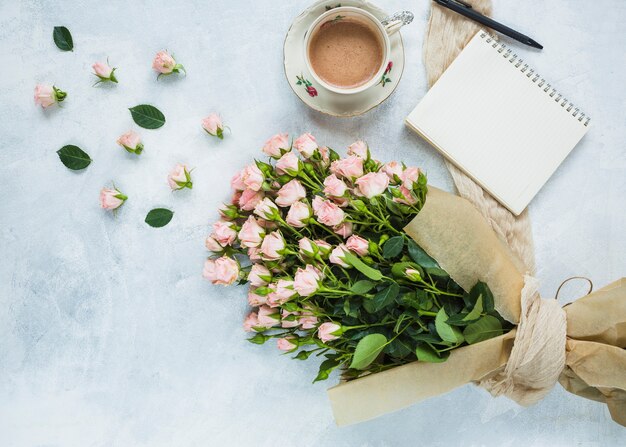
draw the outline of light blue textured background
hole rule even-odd
[[[339,429],[334,426],[325,391],[336,379],[311,386],[317,365],[280,356],[274,346],[257,347],[246,342],[240,323],[247,309],[244,288],[214,288],[199,276],[206,253],[202,243],[219,202],[229,197],[228,178],[255,155],[267,137],[278,131],[315,133],[319,141],[340,149],[362,136],[381,160],[401,159],[424,168],[433,184],[452,191],[452,182],[439,155],[403,126],[403,119],[427,90],[420,55],[429,2],[422,0],[384,1],[387,10],[412,9],[417,19],[403,31],[408,63],[397,92],[380,107],[360,118],[338,120],[307,109],[292,93],[283,76],[282,43],[291,20],[307,6],[308,1],[0,1],[0,9],[0,245],[0,446],[311,446],[482,445],[507,446],[626,446],[626,430],[611,422],[604,405],[569,395],[557,386],[544,401],[526,410],[471,385],[368,423]],[[531,204],[539,276],[543,296],[552,296],[562,280],[573,275],[589,275],[599,287],[626,274],[626,163],[625,90],[626,4],[609,0],[496,1],[496,17],[523,30],[546,46],[540,53],[512,44],[539,71],[593,118],[593,128]],[[156,103],[168,118],[164,128],[154,131],[140,130],[147,149],[138,159],[115,146],[117,136],[133,126],[127,108],[142,102]],[[154,53],[169,48],[186,67],[190,75],[156,81],[150,66]],[[36,82],[53,82],[70,93],[62,108],[43,111],[33,105],[32,94]],[[72,142],[90,153],[95,162],[84,172],[70,172],[59,162],[55,150]],[[193,166],[194,190],[171,194],[166,183],[167,170],[179,160]],[[98,190],[112,181],[131,198],[115,217],[98,208]],[[120,85],[92,88],[91,63],[108,58],[117,67]],[[215,109],[233,130],[222,143],[207,137],[200,128],[200,119]],[[162,205],[176,210],[172,223],[163,229],[148,228],[143,221],[147,210]],[[67,25],[75,38],[75,52],[62,54],[51,41],[52,27]],[[566,291],[571,299],[584,290],[573,286]]]

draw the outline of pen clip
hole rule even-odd
[[[460,0],[452,0],[453,3],[456,3],[461,5],[469,9],[472,9],[472,5],[464,1]]]

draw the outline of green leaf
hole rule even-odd
[[[383,257],[387,259],[394,258],[400,254],[404,245],[404,236],[394,236],[385,242],[383,246]]]
[[[370,334],[360,340],[355,349],[352,361],[349,367],[354,369],[363,370],[373,362],[383,349],[387,343],[387,338],[381,334]]]
[[[374,281],[379,281],[383,278],[383,274],[380,271],[368,266],[364,263],[356,256],[352,253],[344,250],[344,254],[343,258],[345,262],[351,265],[360,272],[370,279]]]
[[[370,290],[376,286],[376,283],[368,280],[360,280],[353,284],[350,290],[352,292],[360,295],[365,294],[370,291]]]
[[[313,382],[314,383],[318,381],[326,380],[329,377],[331,372],[338,366],[339,366],[340,362],[335,359],[331,358],[324,361],[320,364],[318,375],[316,377]]]
[[[400,289],[398,284],[394,282],[390,282],[388,287],[379,292],[371,299],[364,299],[363,306],[368,312],[373,313],[377,312],[380,310],[393,303],[398,294]]]
[[[469,298],[472,303],[476,303],[481,296],[482,298],[482,305],[485,313],[490,313],[494,311],[494,300],[493,295],[487,284],[481,281],[479,281],[474,285],[470,291]]]
[[[408,268],[414,269],[419,271],[423,277],[423,271],[419,266],[412,262],[399,262],[394,264],[393,263],[391,270],[394,277],[402,278],[406,277],[405,272]]]
[[[419,361],[433,363],[439,363],[443,362],[447,359],[449,355],[449,351],[446,351],[440,354],[436,352],[433,348],[428,345],[418,345],[415,349],[416,355]]]
[[[480,342],[503,334],[503,330],[500,321],[495,317],[490,315],[486,315],[475,322],[468,325],[463,332],[467,343],[472,344]]]
[[[444,308],[442,307],[438,312],[435,319],[435,325],[437,333],[441,337],[443,341],[450,343],[457,344],[463,342],[463,336],[461,332],[458,328],[451,326],[447,323],[448,317],[446,313]]]
[[[68,168],[72,170],[80,170],[86,168],[90,164],[92,160],[87,153],[78,147],[74,145],[66,145],[57,151],[58,156],[64,165]]]
[[[272,338],[261,333],[258,333],[253,336],[254,337],[248,338],[249,342],[260,345],[265,343],[269,338]]]
[[[170,222],[173,216],[173,212],[171,210],[163,208],[155,208],[148,213],[144,221],[149,225],[156,228],[165,226]]]
[[[473,309],[468,314],[468,315],[463,318],[462,321],[470,321],[477,320],[481,315],[483,311],[482,296],[480,294]]]
[[[157,129],[164,125],[165,119],[163,113],[153,106],[144,104],[141,104],[129,109],[135,123],[141,127],[148,129]]]
[[[53,28],[53,39],[57,47],[63,51],[73,51],[73,40],[70,31],[66,27],[62,26],[58,26]]]
[[[315,351],[299,351],[297,355],[292,358],[300,360],[305,360]]]
[[[425,268],[440,268],[437,262],[432,258],[420,247],[411,239],[408,242],[408,251],[411,258],[417,263],[421,266]]]

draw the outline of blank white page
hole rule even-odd
[[[588,130],[589,119],[502,44],[496,43],[490,35],[481,30],[469,43],[406,119],[406,123],[516,215],[520,214],[573,148]]]

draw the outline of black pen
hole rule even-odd
[[[475,11],[470,4],[460,0],[433,0],[438,4],[464,16],[481,24],[496,31],[512,38],[520,42],[535,48],[543,49],[543,46],[529,37],[491,19]]]

